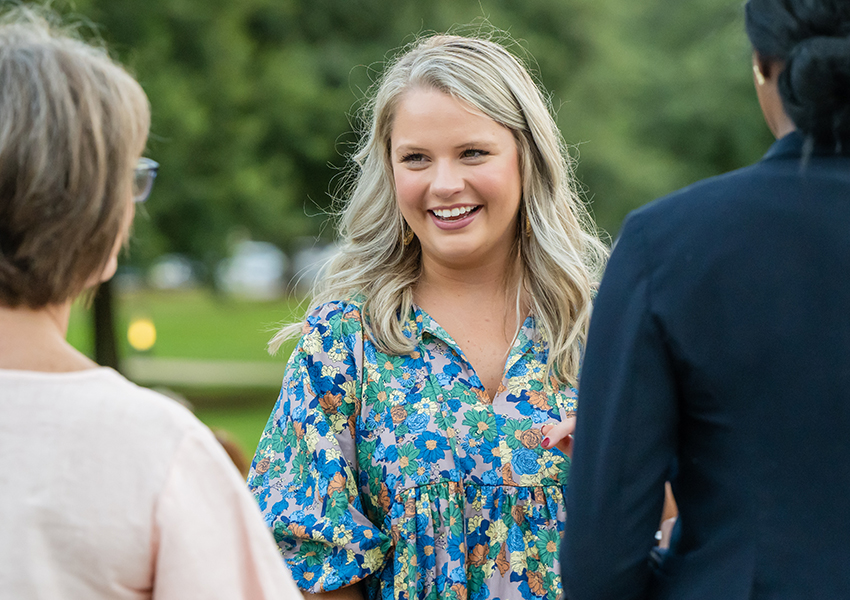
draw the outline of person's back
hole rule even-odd
[[[698,183],[637,211],[628,218],[608,266],[595,305],[582,375],[563,558],[566,595],[569,600],[646,598],[671,599],[758,599],[841,598],[850,596],[850,522],[846,517],[850,470],[845,458],[850,452],[850,116],[850,4],[843,0],[749,0],[746,6],[747,30],[754,47],[754,79],[766,122],[779,140],[757,165]],[[667,553],[661,556],[651,554],[664,496],[664,480],[670,480],[680,513]]]
[[[185,598],[264,598],[271,590],[284,591],[275,579],[281,565],[250,496],[241,489],[244,484],[210,431],[178,403],[132,384],[112,370],[103,368],[64,373],[48,373],[0,369],[0,457],[0,532],[0,596],[12,598],[90,599]]]
[[[73,300],[112,276],[137,202],[147,199],[156,171],[156,162],[141,158],[151,121],[147,99],[139,84],[104,52],[53,26],[32,9],[23,6],[0,16],[0,458],[0,599],[113,600],[136,598],[159,600],[230,600],[291,599],[299,596],[257,508],[233,464],[211,434],[195,417],[168,399],[134,386],[114,371],[99,367],[65,341]]]
[[[850,490],[850,401],[850,282],[850,153],[844,156],[812,156],[802,168],[802,135],[790,134],[758,165],[688,188],[632,216],[629,232],[642,238],[640,251],[629,247],[649,272],[652,317],[663,334],[677,371],[677,464],[675,492],[681,519],[671,550],[659,570],[659,597],[759,597],[778,598],[835,597],[841,591],[850,592],[850,526],[845,509]]]

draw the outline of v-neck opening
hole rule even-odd
[[[500,394],[507,389],[505,385],[507,375],[510,370],[522,356],[526,354],[536,341],[539,332],[536,332],[533,313],[526,316],[522,323],[515,333],[503,365],[498,387],[495,393],[491,398],[472,363],[455,340],[425,309],[414,303],[412,307],[413,319],[419,330],[420,341],[423,334],[428,333],[446,344],[466,364],[478,385],[487,397],[488,404],[492,405]],[[534,335],[521,342],[521,333],[525,330],[531,331]],[[417,317],[422,316],[421,320]]]

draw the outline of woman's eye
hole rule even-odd
[[[403,156],[400,162],[407,163],[415,163],[424,161],[425,159],[424,155],[420,153],[411,153]]]
[[[465,150],[462,154],[462,158],[480,158],[485,156],[489,154],[488,152],[477,149],[472,148]]]

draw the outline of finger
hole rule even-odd
[[[548,424],[540,429],[546,437],[541,443],[542,447],[548,449],[552,447],[556,447],[567,455],[571,455],[572,445],[572,434],[575,428],[575,417],[569,417],[563,421],[552,425]]]
[[[673,528],[677,520],[677,517],[672,517],[662,522],[659,530],[660,536],[658,544],[659,548],[669,548]]]
[[[572,457],[573,441],[571,437],[568,436],[556,443],[554,443],[550,440],[543,440],[546,442],[543,447],[550,450],[557,449],[565,455],[571,458]]]
[[[575,417],[568,417],[563,421],[551,424],[544,425],[541,430],[550,440],[552,443],[556,443],[566,438],[572,434],[575,428],[576,421]]]

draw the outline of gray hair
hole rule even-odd
[[[83,42],[72,32],[53,24],[58,19],[46,10],[17,6],[0,17],[0,304],[12,307],[22,305],[35,308],[62,303],[79,295],[106,266],[118,239],[127,232],[132,208],[132,183],[135,165],[145,146],[150,122],[149,102],[138,83],[102,49]]]

